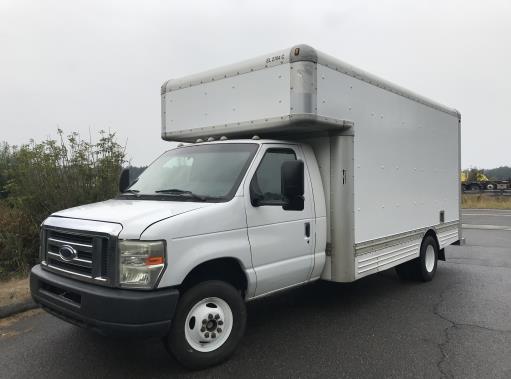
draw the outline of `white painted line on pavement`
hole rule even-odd
[[[462,208],[462,211],[465,212],[465,211],[472,212],[486,211],[497,212],[511,212],[511,209],[501,209],[483,208]]]
[[[496,230],[511,231],[511,227],[509,226],[489,225],[466,224],[462,224],[462,228],[467,229],[471,229],[490,230]]]
[[[487,216],[504,217],[511,217],[511,213],[507,214],[493,214],[487,213],[489,214],[479,213],[462,213],[462,216]]]

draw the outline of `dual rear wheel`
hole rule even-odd
[[[417,280],[425,282],[432,280],[436,272],[438,261],[439,250],[436,239],[431,235],[427,235],[423,240],[421,245],[419,257],[412,260],[396,266],[396,271],[399,277],[404,280]]]

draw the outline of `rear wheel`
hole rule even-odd
[[[221,281],[207,281],[196,285],[184,293],[179,303],[172,323],[171,330],[165,341],[166,346],[170,353],[184,366],[191,369],[199,369],[218,364],[226,360],[235,350],[244,333],[246,322],[246,310],[244,301],[236,288],[229,284]]]
[[[435,238],[431,235],[427,235],[423,240],[421,245],[419,257],[412,260],[396,266],[396,272],[401,279],[408,280],[418,280],[426,282],[432,280],[436,272],[438,261],[438,257],[439,249]]]

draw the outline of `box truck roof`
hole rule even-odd
[[[350,111],[353,106],[358,106],[356,96],[357,89],[352,84],[348,87],[329,88],[327,83],[330,79],[324,69],[330,70],[346,77],[354,78],[359,86],[373,86],[375,91],[385,91],[404,97],[414,102],[460,118],[459,112],[384,80],[306,45],[298,45],[291,48],[213,70],[177,79],[166,81],[161,87],[162,105],[162,138],[167,140],[188,141],[211,136],[229,135],[233,137],[245,138],[257,133],[271,136],[280,134],[299,133],[347,128],[353,126],[355,120],[350,117]],[[333,98],[341,98],[346,109],[334,113],[325,111],[323,104],[331,102]],[[322,68],[322,73],[318,75],[318,67]]]

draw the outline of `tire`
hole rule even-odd
[[[432,280],[437,270],[439,249],[435,238],[431,235],[427,235],[423,240],[421,245],[419,257],[400,265],[396,266],[396,271],[400,279],[405,280],[413,280],[426,282]]]
[[[206,281],[196,285],[185,292],[179,302],[172,323],[170,333],[164,340],[167,350],[184,366],[192,370],[200,369],[216,365],[228,359],[232,354],[243,336],[246,325],[246,307],[239,291],[230,284],[220,281]]]

